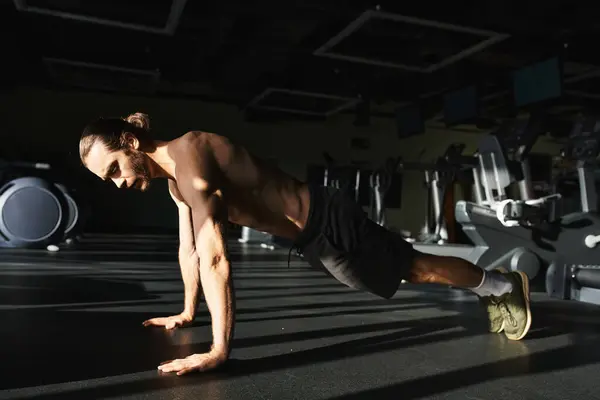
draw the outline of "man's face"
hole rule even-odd
[[[84,161],[88,169],[103,180],[112,180],[118,188],[128,188],[137,189],[143,191],[147,190],[150,184],[151,176],[147,156],[142,152],[132,148],[111,152],[102,143],[96,142],[93,145],[88,155]]]

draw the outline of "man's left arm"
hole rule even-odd
[[[235,321],[235,308],[234,291],[229,260],[226,247],[225,234],[225,229],[227,221],[227,209],[224,199],[219,191],[210,192],[206,190],[198,190],[196,183],[202,180],[197,175],[184,180],[190,184],[180,184],[180,190],[191,208],[196,248],[200,263],[200,280],[212,321],[213,344],[209,352],[204,354],[196,354],[161,365],[159,369],[164,372],[175,372],[179,375],[196,370],[206,370],[214,368],[226,361],[230,353]]]

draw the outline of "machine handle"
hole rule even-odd
[[[517,202],[509,198],[496,203],[495,208],[496,206],[496,215],[497,219],[501,222],[503,226],[510,227],[514,227],[519,225],[519,222],[515,220],[507,220],[508,214],[507,216],[506,208],[510,203],[511,206]]]
[[[600,235],[588,235],[584,240],[585,245],[589,248],[594,248],[599,242],[600,244]]]
[[[51,168],[50,164],[44,163],[36,163],[32,166],[36,169],[50,170]]]

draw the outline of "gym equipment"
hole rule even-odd
[[[51,166],[46,163],[36,163],[16,161],[8,161],[4,159],[0,159],[0,171],[6,171],[7,169],[14,168],[34,169],[39,170],[50,170]]]
[[[387,193],[391,187],[394,174],[397,169],[400,162],[399,158],[388,158],[382,167],[378,168],[370,174],[369,181],[371,190],[370,203],[370,214],[373,221],[382,226],[386,226],[385,211],[385,201]],[[357,183],[357,188],[359,187],[360,181],[359,179]]]
[[[274,250],[275,246],[273,241],[274,239],[273,235],[268,233],[255,230],[246,226],[242,226],[241,233],[241,237],[237,239],[239,243],[246,244],[256,244],[265,249]]]
[[[561,195],[561,201],[557,203],[555,209],[553,210],[555,217],[560,217],[574,212],[578,212],[581,209],[580,204],[581,204],[579,179],[575,165],[563,165],[562,160],[556,162],[558,168],[557,169],[554,175],[550,191],[562,194]],[[595,181],[599,181],[597,177]]]
[[[570,135],[567,147],[564,152],[563,157],[576,162],[580,191],[581,210],[561,217],[557,224],[554,243],[556,256],[546,272],[546,290],[549,295],[559,299],[580,301],[595,304],[600,304],[600,235],[600,216],[598,212],[598,199],[595,183],[594,170],[598,164],[598,156],[600,152],[600,119],[595,117],[580,118],[576,123]]]
[[[444,212],[444,205],[448,192],[455,182],[471,182],[467,174],[476,164],[474,157],[462,155],[465,145],[461,143],[454,143],[447,148],[443,156],[439,157],[436,161],[431,163],[418,162],[408,162],[400,161],[397,169],[423,171],[425,175],[425,186],[427,190],[427,210],[424,224],[417,239],[411,238],[405,239],[413,243],[417,242],[423,244],[443,244],[449,239]]]
[[[505,134],[500,137],[502,146],[509,157],[507,165],[509,172],[518,185],[519,196],[517,200],[508,198],[502,193],[495,207],[497,211],[497,217],[504,226],[516,226],[520,224],[536,225],[546,221],[553,221],[556,201],[562,198],[560,194],[554,193],[535,198],[534,190],[532,182],[528,156],[542,129],[543,118],[540,114],[531,116],[528,120],[519,120],[507,125],[499,131]]]
[[[361,178],[361,168],[357,165],[342,166],[337,164],[333,158],[326,152],[322,154],[325,160],[325,166],[323,180],[323,186],[327,186],[336,188],[346,192],[349,195],[354,198],[357,203],[359,202]]]
[[[10,162],[3,159],[0,163],[0,172],[5,183],[0,189],[0,247],[9,248],[46,248],[54,251],[62,241],[72,242],[78,232],[81,220],[78,204],[65,185],[57,184],[24,170],[51,170],[50,165],[42,163]]]
[[[462,165],[471,161],[471,159],[462,156],[465,146],[463,143],[453,143],[446,150],[443,156],[439,158],[433,166],[421,165],[424,170],[425,178],[424,182],[428,192],[427,211],[424,225],[421,230],[419,238],[420,243],[430,243],[445,244],[448,240],[448,233],[444,214],[443,205],[447,192],[449,188],[457,178],[462,177]],[[412,168],[416,167],[413,163]]]
[[[528,190],[527,185],[531,185],[526,174],[522,174],[523,168],[521,161],[526,159],[527,153],[539,135],[538,125],[513,120],[506,123],[495,133],[481,138],[476,156],[477,166],[472,169],[473,177],[475,202],[465,201],[457,201],[455,208],[455,216],[473,245],[443,245],[415,244],[415,249],[425,253],[461,257],[483,268],[490,269],[502,266],[511,270],[523,271],[531,278],[535,277],[541,268],[540,255],[546,260],[553,258],[553,252],[536,242],[544,211],[540,211],[545,203],[556,199],[556,196],[546,199],[513,200],[506,197],[505,188],[514,181],[518,181],[520,190]],[[517,158],[507,163],[505,150],[500,143],[500,137],[521,151]],[[521,171],[515,179],[509,171],[509,166],[513,173]],[[512,127],[516,129],[506,129]]]
[[[83,216],[81,212],[79,203],[77,201],[75,196],[72,191],[67,188],[64,184],[56,183],[57,188],[61,191],[66,200],[68,209],[67,218],[65,229],[65,241],[67,244],[71,244],[78,240],[83,224]]]
[[[65,198],[61,191],[54,185],[40,178],[34,177],[26,177],[12,180],[0,189],[0,247],[35,248],[40,248],[59,243],[64,239],[68,213],[68,206]]]
[[[461,208],[461,212],[457,212],[457,221],[462,225],[465,232],[474,243],[488,248],[476,262],[480,266],[490,269],[500,266],[524,272],[532,279],[536,276],[541,268],[548,263],[552,256],[552,252],[538,240],[550,216],[547,205],[559,199],[560,195],[555,194],[537,199],[532,198],[531,182],[526,159],[529,152],[541,132],[540,118],[532,117],[527,120],[515,120],[503,125],[494,139],[501,138],[504,144],[502,151],[494,151],[500,143],[493,143],[491,137],[488,143],[489,147],[483,151],[489,154],[488,161],[492,162],[492,169],[485,165],[485,160],[480,158],[482,183],[485,190],[485,198],[479,203],[459,202],[456,208]],[[520,199],[508,199],[504,189],[512,182],[518,183]],[[511,159],[505,160],[502,155],[506,152]]]
[[[419,242],[424,243],[436,243],[441,244],[445,243],[448,238],[441,206],[442,198],[440,194],[440,186],[444,186],[441,179],[439,171],[426,169],[424,172],[424,184],[427,191],[427,207],[424,224],[419,234]]]
[[[399,204],[398,195],[394,189],[397,177],[395,175],[400,160],[396,158],[388,158],[381,167],[373,171],[363,168],[368,163],[360,161],[354,161],[349,165],[339,165],[328,153],[324,152],[325,166],[322,171],[322,185],[338,189],[350,196],[362,207],[368,207],[370,219],[385,227],[385,210],[388,194],[392,195],[391,200],[393,204]],[[309,171],[313,181],[321,180],[321,175],[316,167]]]

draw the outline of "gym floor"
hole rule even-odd
[[[211,342],[210,319],[203,303],[194,326],[172,332],[141,326],[144,319],[180,313],[184,294],[176,257],[176,237],[95,235],[85,239],[80,250],[66,250],[56,253],[3,250],[0,256],[1,296],[0,335],[2,368],[0,394],[1,399],[254,399],[512,399],[600,399],[600,333],[597,307],[549,300],[544,294],[533,293],[534,324],[526,340],[511,343],[502,335],[486,333],[485,318],[475,297],[459,290],[403,285],[393,300],[387,301],[349,289],[295,257],[287,268],[287,249],[265,250],[231,241],[237,296],[237,323],[234,350],[228,366],[221,371],[180,377],[162,374],[155,368],[163,361],[205,351]]]

